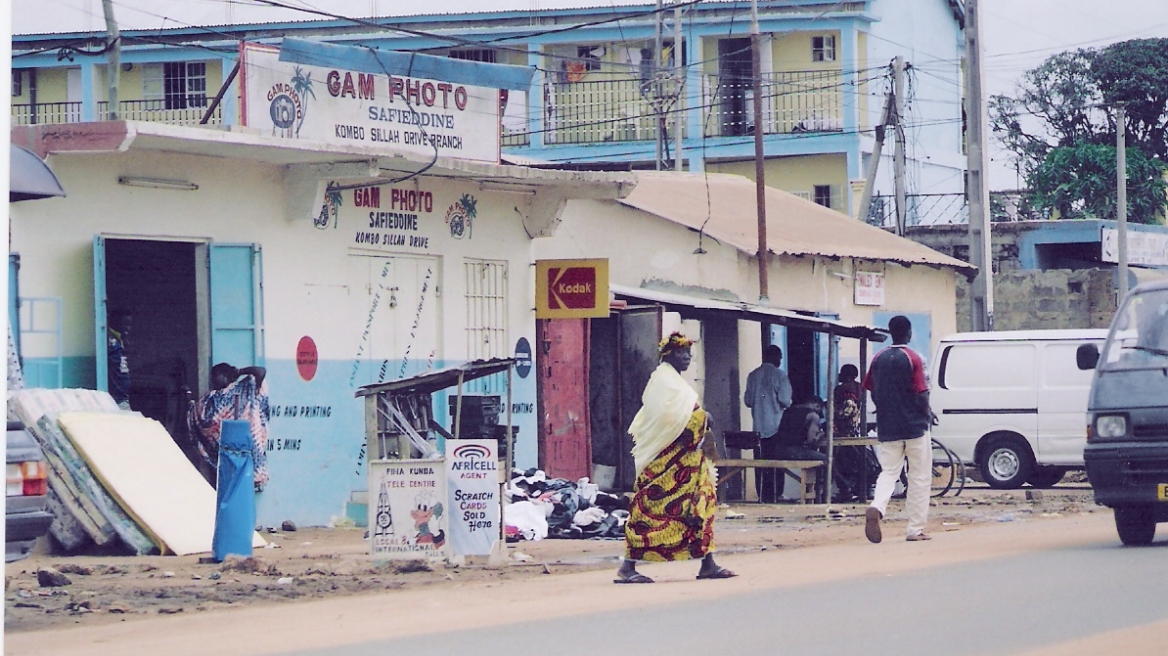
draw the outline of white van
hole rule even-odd
[[[1000,489],[1017,488],[1028,482],[1035,487],[1050,487],[1060,480],[1068,469],[1082,469],[1087,423],[1087,401],[1093,372],[1078,369],[1075,350],[1085,343],[1103,344],[1108,330],[1047,330],[957,333],[941,340],[931,366],[931,406],[939,421],[932,431],[933,437],[953,451],[964,463],[976,465],[987,484]]]

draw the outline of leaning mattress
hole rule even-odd
[[[49,502],[55,516],[49,532],[68,550],[82,546],[86,537],[99,545],[108,544],[116,537],[140,555],[160,549],[120,506],[94,476],[89,466],[57,424],[55,415],[64,411],[122,412],[107,393],[81,389],[27,389],[11,393],[8,403],[9,414],[21,420],[27,430],[41,446],[48,464]]]
[[[216,511],[216,492],[190,463],[162,425],[156,421],[134,413],[68,412],[57,415],[58,423],[108,491],[166,553],[181,555],[211,551]],[[267,543],[253,531],[253,546],[262,547]]]

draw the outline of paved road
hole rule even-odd
[[[338,650],[315,650],[295,653],[346,656],[394,654],[507,654],[548,652],[560,655],[625,654],[895,654],[899,656],[1010,654],[1069,642],[1120,629],[1168,621],[1168,541],[1147,549],[1120,549],[1112,539],[1101,542],[1035,550],[973,562],[951,563],[922,569],[736,594],[715,600],[703,599],[661,604],[648,608],[591,613],[548,620],[515,618],[516,624],[368,642]],[[1157,654],[1168,654],[1168,630],[1164,630]],[[548,603],[573,604],[570,592]],[[1084,653],[1067,646],[1066,654]]]
[[[1108,511],[1068,518],[995,523],[937,535],[930,543],[912,543],[891,539],[880,545],[869,545],[860,535],[836,545],[726,557],[723,562],[744,575],[727,581],[694,581],[695,562],[644,567],[659,583],[645,586],[614,586],[609,572],[556,575],[503,583],[438,586],[409,592],[229,611],[48,633],[8,635],[5,654],[89,654],[164,653],[170,656],[206,653],[207,640],[215,636],[217,656],[268,654],[324,655],[497,654],[805,654],[1021,654],[1036,656],[1096,653],[1168,654],[1168,542],[1165,527],[1156,546],[1143,549],[1120,548]]]

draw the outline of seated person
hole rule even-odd
[[[823,416],[822,401],[813,395],[803,395],[789,408],[784,411],[776,434],[770,439],[762,441],[762,457],[766,459],[789,460],[811,460],[826,461],[826,455],[815,448],[819,445],[824,436],[824,432],[821,427],[821,420]]]

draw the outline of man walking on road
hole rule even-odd
[[[873,359],[863,383],[864,389],[869,390],[877,410],[877,443],[875,450],[881,468],[871,505],[866,511],[865,534],[870,542],[879,543],[882,539],[881,523],[904,462],[908,460],[908,487],[905,505],[908,522],[906,538],[909,542],[932,539],[924,531],[927,519],[932,464],[930,427],[932,415],[929,405],[929,390],[921,357],[907,346],[912,336],[911,322],[907,317],[898,315],[888,322],[893,345],[879,352]]]

